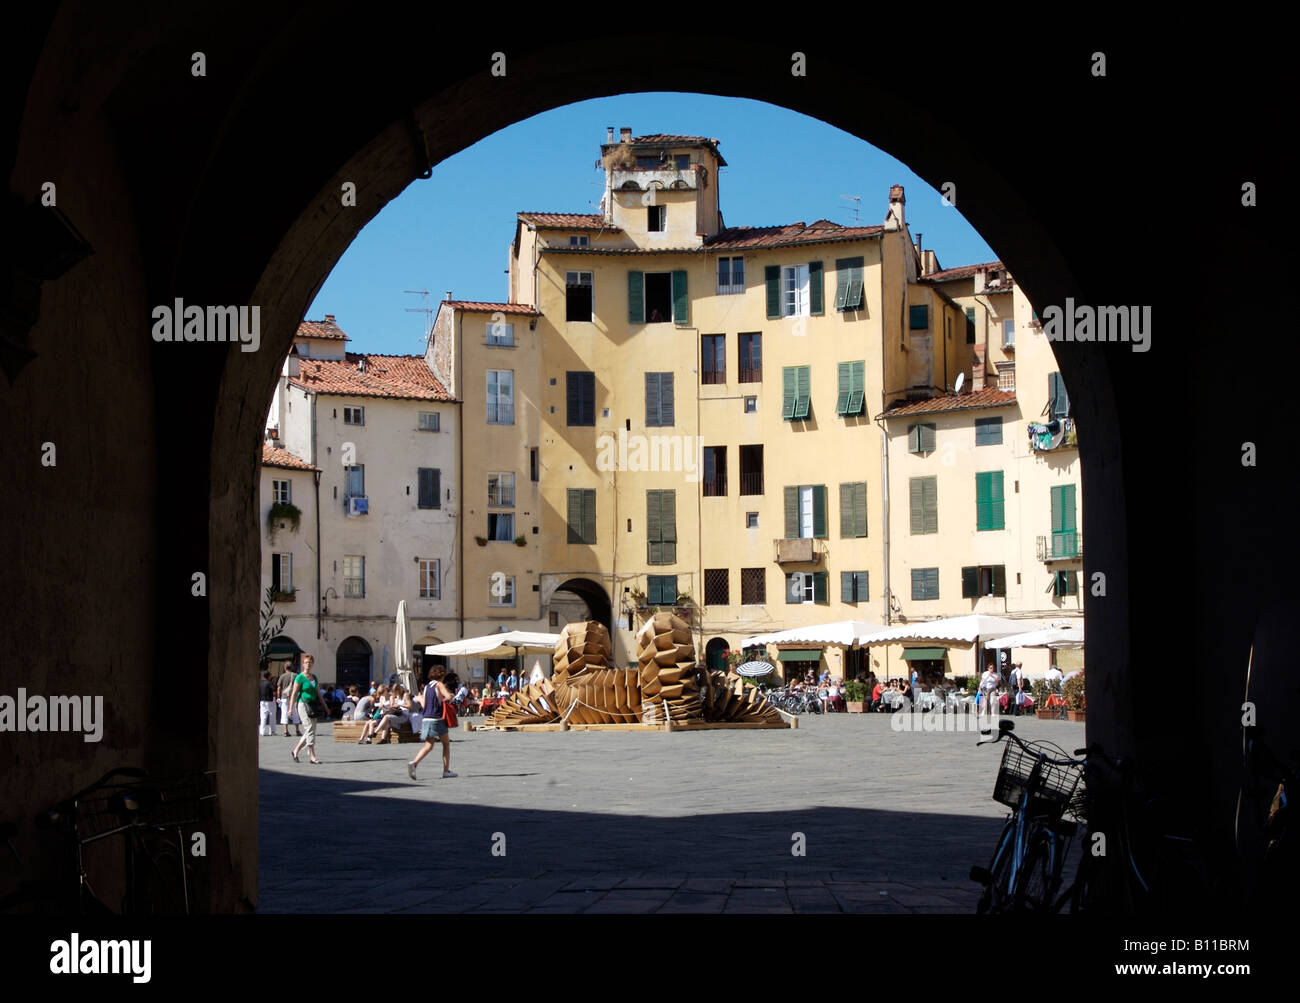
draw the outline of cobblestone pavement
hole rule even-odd
[[[293,763],[284,736],[261,737],[259,911],[271,913],[432,912],[627,913],[664,912],[840,913],[972,912],[977,895],[968,873],[972,863],[987,864],[1006,811],[991,798],[1002,746],[976,747],[976,731],[894,731],[888,714],[803,717],[799,729],[677,733],[553,732],[543,733],[453,732],[452,779],[442,779],[439,754],[428,756],[413,783],[404,766],[419,746],[335,744],[330,726],[320,727],[322,766]],[[1016,733],[1028,740],[1049,738],[1069,751],[1084,744],[1084,724],[1019,718]]]

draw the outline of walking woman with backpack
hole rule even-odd
[[[425,741],[408,765],[408,775],[415,781],[417,765],[433,750],[435,741],[442,741],[443,778],[453,778],[458,775],[450,770],[449,724],[454,727],[455,719],[452,704],[453,692],[449,687],[459,686],[459,679],[454,673],[448,674],[444,667],[432,666],[429,671],[428,680],[421,702],[423,717],[421,727],[421,738]]]

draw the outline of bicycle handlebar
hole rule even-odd
[[[1070,758],[1059,759],[1048,755],[1041,750],[1030,745],[1014,733],[1014,722],[1001,720],[996,737],[988,739],[980,739],[976,745],[989,744],[995,744],[1004,737],[1009,737],[1027,753],[1034,756],[1051,765],[1058,766],[1079,766],[1084,764],[1079,760]]]

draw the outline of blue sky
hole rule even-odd
[[[908,224],[945,267],[992,260],[998,257],[961,215],[899,161],[851,135],[808,116],[758,101],[695,94],[645,93],[590,100],[558,108],[509,126],[434,167],[431,179],[415,181],[364,228],[329,275],[306,316],[316,320],[331,312],[351,339],[349,350],[382,354],[422,353],[425,318],[406,309],[422,307],[421,299],[403,290],[428,289],[432,308],[450,289],[458,300],[504,300],[507,254],[517,211],[596,212],[604,177],[595,167],[607,126],[631,126],[634,135],[661,133],[713,136],[728,164],[719,177],[724,222],[729,226],[781,224],[825,218],[847,226],[854,222],[854,206],[862,226],[883,222],[891,183],[906,186]]]

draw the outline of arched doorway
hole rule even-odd
[[[707,668],[711,670],[726,670],[726,652],[729,646],[726,640],[720,637],[715,637],[708,641],[705,651]]]
[[[548,612],[558,614],[550,619],[550,630],[554,631],[566,623],[586,619],[593,619],[603,624],[612,632],[613,628],[610,599],[604,588],[594,581],[584,578],[575,578],[567,580],[556,589],[548,606]]]
[[[346,689],[350,685],[356,685],[364,690],[370,683],[373,655],[370,645],[361,637],[351,636],[340,643],[336,653],[336,685]]]

